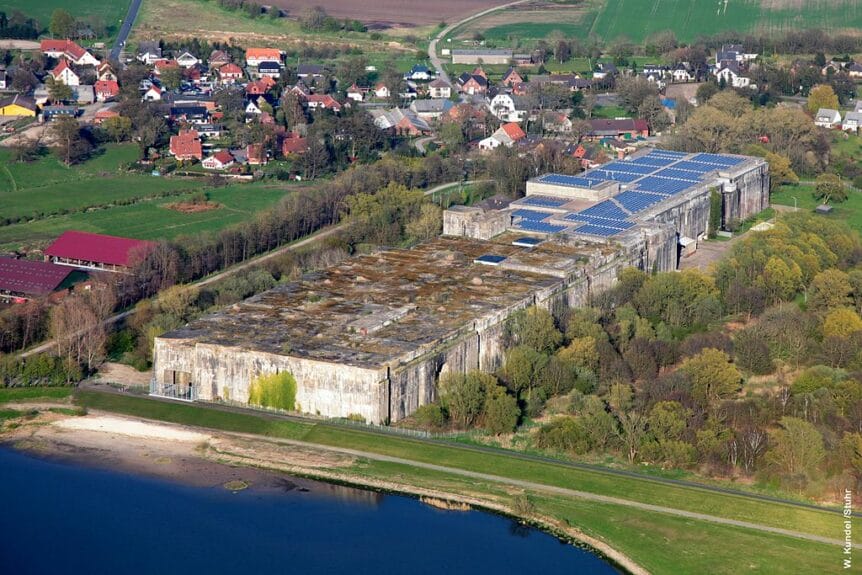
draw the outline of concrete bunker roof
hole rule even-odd
[[[407,363],[437,346],[475,328],[476,322],[496,317],[515,306],[531,301],[535,293],[558,286],[566,275],[583,269],[590,257],[587,249],[546,241],[532,249],[513,245],[506,233],[497,240],[488,242],[461,238],[442,238],[408,249],[390,250],[349,259],[337,266],[309,274],[193,322],[161,337],[193,343],[218,345],[374,369]],[[507,257],[503,265],[494,267],[473,263],[477,258],[488,253]]]

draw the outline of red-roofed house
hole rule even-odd
[[[244,75],[242,70],[238,65],[231,63],[227,63],[218,68],[217,74],[218,72],[219,81],[224,84],[232,84],[242,79]]]
[[[516,142],[526,137],[525,133],[517,123],[507,123],[500,126],[501,127],[489,137],[482,140],[478,144],[480,149],[485,150],[492,150],[502,145],[510,147]]]
[[[107,80],[118,81],[118,78],[114,72],[112,68],[108,62],[103,62],[98,66],[97,71],[97,80]]]
[[[105,102],[114,99],[119,95],[120,91],[119,85],[116,81],[108,80],[98,80],[95,84],[94,88],[95,92],[96,100],[100,102]]]
[[[271,48],[248,48],[246,51],[246,61],[247,65],[257,67],[262,62],[272,62],[281,63],[282,58],[282,54],[280,50]]]
[[[46,260],[57,264],[80,268],[118,272],[123,272],[145,257],[148,251],[156,245],[152,242],[71,230],[65,232],[45,250]]]
[[[57,66],[50,72],[55,81],[59,81],[68,86],[80,86],[80,81],[79,77],[74,71],[65,59],[61,59]]]
[[[162,99],[162,89],[154,84],[152,84],[143,95],[142,98],[143,101],[158,101]]]
[[[262,145],[258,144],[251,144],[246,147],[247,163],[250,165],[266,165],[268,160],[266,151]]]
[[[590,123],[591,129],[588,135],[590,138],[597,139],[608,137],[630,139],[640,136],[645,137],[649,137],[649,125],[647,121],[642,119],[592,119],[587,121]]]
[[[175,60],[161,59],[154,62],[154,71],[155,75],[159,76],[164,71],[168,69],[179,69],[180,67],[179,63]]]
[[[271,78],[265,77],[255,81],[249,82],[246,86],[246,94],[250,96],[258,96],[266,94],[274,85],[274,82]]]
[[[302,137],[298,134],[293,132],[288,132],[283,137],[281,150],[283,156],[287,157],[294,154],[301,154],[308,150],[308,144],[306,138]]]
[[[341,104],[330,95],[326,94],[321,95],[319,94],[311,94],[306,97],[306,103],[309,109],[328,109],[338,114],[341,110]]]
[[[84,66],[97,66],[100,61],[87,51],[72,41],[67,39],[63,40],[55,40],[47,39],[40,42],[40,51],[47,56],[54,58],[65,58],[77,65]]]
[[[0,257],[0,301],[20,302],[32,298],[45,296],[57,290],[73,271],[68,267],[42,261],[22,260],[4,257]]]
[[[203,156],[201,142],[196,131],[192,130],[186,131],[181,130],[179,134],[170,137],[170,154],[176,157],[177,160],[190,160],[194,159],[201,160]]]
[[[121,116],[118,112],[112,109],[102,109],[97,111],[94,117],[94,123],[97,125],[101,125],[105,120],[116,117]]]
[[[235,163],[235,159],[229,151],[225,150],[221,150],[202,161],[202,165],[205,169],[218,170],[223,170],[229,168]]]

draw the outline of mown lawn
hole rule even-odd
[[[814,185],[805,183],[795,186],[782,186],[771,195],[771,203],[794,207],[794,196],[796,199],[796,207],[800,210],[813,211],[821,202],[813,198]],[[862,192],[852,189],[848,190],[849,196],[847,202],[832,203],[833,209],[832,214],[822,216],[846,221],[849,226],[862,233]]]
[[[219,209],[196,213],[184,213],[166,208],[167,204],[190,199],[195,193],[141,201],[135,204],[57,216],[20,224],[0,226],[0,250],[35,247],[51,241],[64,231],[71,229],[142,239],[170,239],[180,236],[212,232],[249,219],[252,214],[273,205],[291,189],[286,185],[236,184],[220,188],[206,190],[210,200],[222,204]],[[160,178],[149,178],[156,183]],[[0,194],[1,201],[5,194]]]
[[[300,438],[316,444],[355,449],[391,456],[584,491],[778,527],[841,539],[839,515],[835,514],[685,487],[662,484],[645,477],[641,479],[627,478],[599,471],[581,470],[551,463],[523,460],[500,454],[491,454],[385,435],[335,427],[271,419],[247,413],[229,413],[194,405],[174,404],[133,397],[84,391],[76,395],[77,402],[83,406],[193,425],[282,437]]]

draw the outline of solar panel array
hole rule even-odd
[[[545,219],[551,215],[551,213],[534,210],[524,209],[518,209],[512,212],[512,216],[522,218],[527,220],[536,221],[540,221]]]
[[[635,213],[642,211],[647,208],[666,199],[666,197],[661,195],[649,193],[644,193],[636,191],[627,190],[616,196],[614,199],[630,212]]]
[[[473,261],[477,263],[482,263],[495,265],[500,263],[506,259],[506,257],[497,255],[486,254],[479,257]]]
[[[672,196],[692,188],[702,181],[705,174],[737,165],[744,162],[747,158],[707,153],[693,154],[668,150],[655,149],[644,155],[632,160],[616,160],[576,176],[556,174],[547,174],[536,180],[542,183],[571,187],[593,188],[601,182],[612,181],[620,183],[625,189],[610,200],[605,200],[582,211],[565,214],[562,219],[575,225],[573,232],[603,237],[610,237],[634,226],[631,216],[647,209]],[[544,233],[555,233],[565,230],[568,226],[549,223],[542,220],[557,219],[560,215],[535,210],[517,209],[512,215],[522,218],[515,227],[523,230]],[[570,200],[543,196],[529,196],[518,202],[522,205],[537,207],[560,208]]]
[[[542,207],[559,208],[568,202],[568,200],[546,196],[532,195],[524,198],[521,202],[523,204],[538,207]]]
[[[551,234],[560,232],[567,228],[565,226],[549,224],[544,222],[540,222],[527,220],[523,220],[514,226],[518,229],[541,233],[547,233]]]

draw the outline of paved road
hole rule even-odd
[[[518,0],[487,9],[467,17],[444,28],[430,41],[428,49],[428,56],[437,73],[438,78],[441,78],[451,85],[454,85],[445,70],[437,52],[437,44],[454,29],[470,21],[502,9],[532,1],[533,0]]]
[[[110,60],[119,60],[120,53],[124,48],[143,0],[132,0],[125,18],[122,23],[116,40],[109,57]]]

